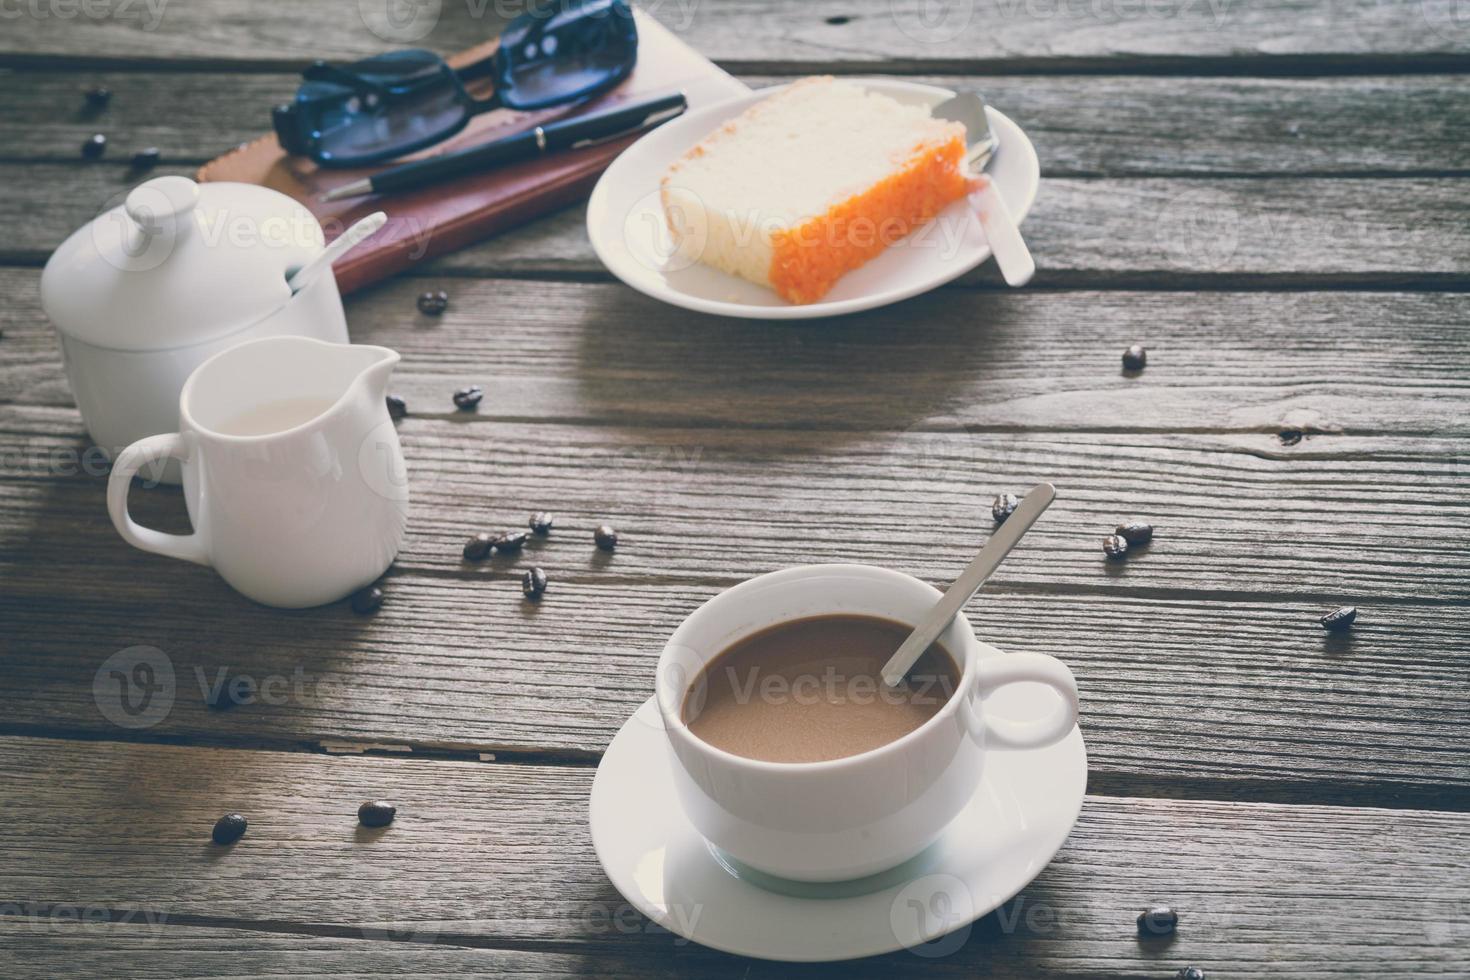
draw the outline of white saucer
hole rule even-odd
[[[890,304],[937,287],[982,264],[992,253],[968,201],[955,201],[935,219],[870,262],[845,276],[820,302],[793,306],[769,289],[700,264],[686,265],[675,253],[659,202],[658,183],[670,163],[726,120],[785,86],[777,86],[689,113],[652,130],[623,152],[604,173],[590,197],[587,215],[588,232],[596,254],[617,278],[647,295],[691,310],[737,317],[768,319],[802,319],[846,314]],[[1030,209],[1039,187],[1039,165],[1033,145],[1017,124],[991,107],[988,120],[1001,146],[987,169],[1018,225]],[[856,79],[863,86],[907,103],[934,105],[956,94],[950,89],[891,79]]]
[[[713,850],[684,819],[669,770],[673,762],[655,702],[650,698],[620,729],[598,767],[590,797],[590,826],[595,851],[612,884],[637,910],[673,933],[706,946],[746,956],[783,961],[827,961],[869,956],[906,948],[922,956],[944,955],[965,942],[972,921],[998,907],[1034,879],[1058,851],[1078,817],[1086,786],[1086,751],[1079,730],[1043,750],[987,752],[983,782],[973,799],[936,844],[899,868],[856,882],[819,886],[778,880],[741,867]],[[986,710],[1015,718],[1040,715],[1036,699],[1056,696],[1038,685],[1022,684],[1003,689],[986,701]]]

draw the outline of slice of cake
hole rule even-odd
[[[805,79],[760,102],[728,122],[678,159],[661,180],[661,206],[682,258],[700,262],[769,287],[794,304],[819,300],[843,274],[862,265],[972,189],[965,166],[966,134],[963,124],[934,119],[925,107],[909,105],[830,76]]]

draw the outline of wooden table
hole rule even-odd
[[[1026,230],[1040,270],[1031,288],[1005,291],[992,265],[939,292],[872,314],[816,324],[732,323],[662,307],[608,278],[571,209],[351,298],[352,336],[403,352],[396,385],[412,408],[400,429],[415,479],[411,533],[373,618],[337,606],[287,614],[250,605],[209,574],[126,547],[104,514],[105,469],[88,449],[37,294],[38,268],[54,245],[138,180],[126,158],[152,144],[177,173],[256,133],[305,60],[382,50],[353,0],[178,0],[165,4],[9,4],[0,34],[0,295],[0,973],[8,977],[313,975],[1166,977],[1192,963],[1216,977],[1465,976],[1470,955],[1470,395],[1470,26],[1451,2],[1120,0],[1101,4],[839,0],[653,3],[652,13],[752,85],[822,70],[976,84],[1035,138],[1045,178]],[[636,915],[599,871],[585,826],[588,791],[601,750],[649,689],[660,640],[694,605],[746,576],[795,563],[848,560],[880,562],[942,584],[952,578],[989,527],[989,497],[1045,479],[1061,488],[1060,500],[968,614],[1002,648],[1048,652],[1072,665],[1082,689],[1091,790],[1072,838],[1036,882],[941,959],[900,954],[824,970],[740,960],[675,940]],[[174,672],[172,707],[144,728],[109,721],[93,683],[107,657],[137,644],[158,648]],[[552,584],[539,608],[520,601],[518,562],[460,563],[469,532],[516,526],[541,507],[557,513],[556,531],[535,555]],[[497,31],[496,6],[447,0],[428,44],[448,51]],[[1098,542],[1119,519],[1138,516],[1159,528],[1148,550],[1107,563]],[[1133,917],[1152,902],[1173,903],[1183,919],[1173,942],[1140,942]],[[200,688],[236,676],[254,680],[261,696],[227,711],[208,708]],[[357,802],[381,796],[400,806],[389,832],[357,831]],[[249,835],[231,850],[209,845],[210,826],[229,809],[249,815]],[[182,526],[178,494],[134,492],[147,520]],[[1344,602],[1362,610],[1351,634],[1327,636],[1317,617]],[[478,414],[453,412],[449,392],[469,382],[489,389]],[[415,312],[415,295],[447,288],[452,306],[436,321]],[[589,529],[606,520],[623,535],[613,557],[592,548]],[[1146,372],[1124,376],[1119,353],[1135,341],[1151,350]],[[112,140],[106,160],[82,163],[78,145],[97,130]],[[99,83],[115,93],[106,112],[84,113],[81,90]]]

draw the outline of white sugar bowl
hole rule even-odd
[[[328,268],[294,293],[286,280],[325,249],[324,233],[318,221],[305,207],[283,194],[256,185],[222,182],[197,183],[185,177],[166,175],[134,187],[121,207],[113,208],[72,234],[50,257],[41,276],[41,304],[58,332],[70,389],[94,442],[111,456],[140,438],[179,429],[179,395],[192,370],[212,355],[249,339],[288,335],[310,337],[333,343],[348,343],[344,311],[335,279]],[[148,475],[171,483],[179,480],[176,464]]]

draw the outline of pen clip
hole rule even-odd
[[[637,132],[658,125],[683,113],[688,108],[682,104],[652,113],[637,123],[623,130],[599,137],[582,139],[571,143],[570,150],[599,145],[620,139]]]

